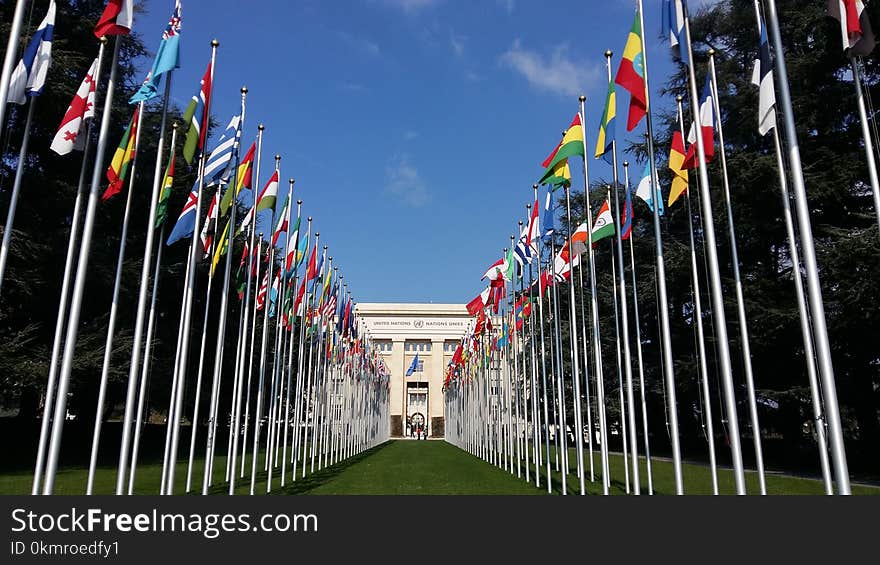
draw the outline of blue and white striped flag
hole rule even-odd
[[[759,112],[758,116],[759,132],[763,136],[776,126],[775,106],[776,102],[769,45],[765,24],[762,17],[759,22],[760,28],[760,44],[759,53],[756,59],[751,82],[759,88]]]
[[[228,183],[235,165],[235,156],[239,150],[241,135],[241,115],[234,115],[230,121],[223,135],[216,146],[210,154],[205,164],[204,174],[206,181],[206,186],[215,186],[220,183],[224,184]]]
[[[669,36],[671,48],[676,48],[681,62],[687,66],[689,63],[688,52],[684,42],[684,0],[664,0],[662,19],[662,33]]]
[[[11,77],[7,98],[7,102],[21,105],[26,103],[26,96],[38,96],[41,92],[44,85],[51,62],[51,54],[56,8],[55,0],[51,0],[50,4],[46,15],[31,39]]]

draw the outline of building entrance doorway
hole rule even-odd
[[[418,431],[421,430],[423,438],[430,434],[428,422],[425,415],[428,411],[428,383],[424,382],[418,382],[416,383],[407,383],[406,404],[406,419],[408,426],[407,435],[414,438],[418,437]]]

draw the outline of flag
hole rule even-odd
[[[571,186],[571,174],[567,159],[565,159],[556,164],[547,174],[542,180],[542,184],[547,184],[551,186],[550,190],[553,191],[560,187]]]
[[[521,273],[525,264],[531,264],[532,250],[528,242],[529,232],[529,225],[524,226],[519,238],[514,248],[514,257],[520,268]]]
[[[621,239],[625,240],[629,238],[632,230],[633,215],[633,211],[631,191],[629,185],[625,189],[626,194],[625,199],[625,203],[623,215],[621,222]]]
[[[537,184],[547,184],[549,178],[558,176],[557,166],[571,156],[584,156],[584,134],[582,125],[580,115],[576,114],[570,126],[563,135],[563,139],[557,147],[551,154],[542,164],[547,170]]]
[[[650,163],[646,163],[645,170],[642,178],[638,185],[635,195],[642,199],[653,213],[654,207],[654,198],[651,193],[651,188],[652,184],[651,177],[651,168]],[[661,217],[664,213],[664,208],[662,196],[658,187],[656,191],[656,200],[659,204],[658,213]]]
[[[626,89],[631,94],[627,125],[627,131],[632,131],[647,113],[647,100],[646,83],[644,69],[644,55],[642,49],[641,27],[639,13],[637,12],[631,29],[615,79],[615,83]]]
[[[276,170],[259,196],[256,202],[256,211],[259,212],[263,210],[269,209],[274,211],[278,190],[279,174],[277,170]]]
[[[486,306],[489,299],[489,294],[492,288],[488,287],[485,290],[467,304],[467,310],[470,316],[475,316]]]
[[[506,257],[503,257],[492,264],[481,278],[481,280],[489,279],[490,281],[494,281],[503,277],[507,271],[508,267],[506,263]]]
[[[165,245],[170,245],[181,239],[189,237],[193,234],[198,205],[198,182],[192,189],[175,225]]]
[[[410,366],[407,370],[406,375],[408,377],[410,376],[417,370],[419,362],[419,357],[417,352]]]
[[[238,153],[241,135],[241,116],[234,114],[216,145],[207,157],[204,168],[205,186],[215,186],[227,184],[231,177],[235,164],[234,158]]]
[[[505,280],[510,281],[514,280],[515,268],[514,252],[514,248],[512,245],[507,254],[504,260],[504,264],[506,268],[502,274]]]
[[[30,41],[23,54],[21,59],[11,75],[7,98],[7,102],[21,105],[25,103],[28,96],[39,96],[45,83],[48,71],[51,65],[51,55],[56,9],[55,0],[51,0],[46,14]]]
[[[616,93],[615,86],[613,81],[609,81],[605,106],[600,124],[596,147],[595,158],[599,158],[604,156],[606,161],[609,161],[609,153],[615,140],[616,97]]]
[[[227,221],[215,249],[211,265],[211,272],[214,273],[221,257],[227,250],[230,226],[230,222]]]
[[[682,165],[684,161],[685,157],[683,137],[680,131],[676,130],[673,134],[670,151],[669,167],[673,174],[672,184],[670,190],[668,204],[670,206],[688,189],[688,172]]]
[[[875,38],[865,8],[868,0],[828,0],[827,11],[829,15],[840,22],[841,37],[843,50],[853,56],[866,56],[872,51],[875,45]]]
[[[243,187],[251,188],[251,170],[255,154],[256,146],[254,142],[245,156],[241,161],[239,165],[234,186],[230,186],[225,192],[220,202],[220,211],[223,216],[227,213],[234,197],[237,197]]]
[[[276,200],[278,185],[278,171],[276,170],[264,188],[258,196],[253,207],[248,211],[237,232],[243,231],[250,223],[258,212],[267,209],[274,210]]]
[[[258,291],[256,299],[256,310],[262,310],[264,306],[266,297],[268,290],[269,269],[267,269],[265,273]]]
[[[289,199],[282,208],[276,219],[271,242],[272,246],[276,246],[279,238],[282,233],[287,233],[288,229],[287,208],[288,210]]]
[[[217,195],[215,191],[208,206],[207,214],[202,226],[200,238],[205,255],[206,258],[213,243],[214,232],[216,225],[216,221],[218,218],[218,214]]]
[[[276,272],[273,283],[269,291],[270,304],[269,313],[270,318],[275,316],[276,306],[278,300],[278,296],[280,292],[280,284],[281,286],[280,277],[281,272],[280,269]],[[267,272],[268,275],[268,269]]]
[[[100,39],[102,36],[117,35],[126,35],[130,33],[133,23],[133,0],[109,0],[94,30],[94,36]]]
[[[200,84],[199,92],[193,96],[184,113],[183,122],[189,125],[184,143],[183,154],[187,164],[192,164],[194,157],[204,149],[209,121],[208,113],[212,87],[212,64],[210,61]]]
[[[601,239],[615,235],[615,229],[613,217],[610,211],[610,202],[606,199],[601,208],[593,225],[592,232],[592,240],[594,244]]]
[[[317,246],[313,246],[312,251],[307,267],[306,272],[306,276],[304,279],[305,282],[308,282],[315,278],[317,273],[316,268],[316,256]]]
[[[168,201],[171,195],[173,182],[175,161],[175,148],[173,146],[169,156],[169,161],[162,182],[159,198],[157,205],[156,212],[155,227],[158,228],[164,223],[167,217],[167,207]]]
[[[292,273],[297,262],[297,247],[299,243],[299,233],[301,218],[298,216],[292,228],[290,229],[286,244],[286,248],[285,269],[288,275]]]
[[[302,239],[297,247],[295,265],[294,263],[293,269],[296,269],[302,262],[305,257],[308,250],[310,239],[310,237],[307,233],[307,237]]]
[[[706,164],[710,163],[714,156],[714,99],[711,86],[711,77],[707,75],[707,79],[701,97],[699,111],[699,119],[705,155],[705,160]],[[697,159],[697,135],[696,124],[692,124],[688,136],[689,147],[682,168],[687,169],[693,169],[698,166]]]
[[[555,231],[555,215],[552,204],[552,194],[549,190],[546,196],[544,218],[543,222],[544,224],[544,232],[542,236],[542,240],[547,243],[553,235]]]
[[[86,121],[94,117],[95,113],[94,107],[98,67],[98,59],[96,58],[91,65],[70,104],[52,141],[51,149],[60,155],[65,155],[74,150],[83,150],[85,142]]]
[[[115,152],[110,165],[108,168],[106,175],[110,183],[103,195],[101,200],[105,201],[122,191],[124,182],[126,178],[129,166],[135,157],[138,134],[138,124],[140,105],[135,110],[131,120]]]
[[[759,131],[762,136],[767,134],[776,124],[775,105],[776,101],[769,44],[764,21],[760,19],[759,23],[760,29],[760,43],[759,54],[756,58],[751,82],[759,88],[759,108],[758,115]]]
[[[684,43],[684,19],[683,0],[663,0],[662,29],[664,34],[668,33],[671,47],[677,49],[678,55],[681,62],[686,65],[689,65],[688,53]]]
[[[521,330],[525,320],[529,317],[531,313],[532,301],[530,297],[523,295],[525,296],[520,297],[515,304],[515,326],[517,330]]]
[[[160,80],[162,75],[174,69],[179,68],[179,45],[181,26],[181,5],[180,0],[176,0],[174,10],[163,33],[161,42],[157,52],[156,58],[145,82],[135,94],[130,98],[129,103],[133,104],[152,99],[159,95],[158,90]]]

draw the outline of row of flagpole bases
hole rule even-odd
[[[603,492],[609,494],[608,431],[592,233],[587,228],[592,331],[587,339],[583,266],[579,269],[580,325],[573,272],[568,277],[570,371],[566,373],[562,359],[558,284],[538,284],[538,330],[530,317],[527,324],[518,318],[520,305],[512,301],[500,304],[500,336],[478,320],[462,343],[474,352],[464,363],[456,366],[447,381],[447,432],[449,441],[472,453],[521,476],[523,464],[540,488],[542,467],[548,493],[551,489],[551,434],[556,447],[555,461],[563,495],[568,492],[568,406],[565,400],[566,379],[575,397],[571,403],[575,426],[576,474],[584,495],[583,429],[589,430],[590,481],[594,481],[593,441],[599,442]],[[767,16],[773,44],[796,212],[792,216],[782,138],[774,123],[760,133],[773,132],[784,220],[793,263],[801,265],[799,249],[803,250],[803,277],[794,277],[820,463],[825,493],[850,494],[850,488],[814,248],[775,3],[767,0]],[[698,198],[717,355],[720,367],[723,411],[727,424],[736,494],[746,494],[745,479],[718,256],[703,137],[697,133],[692,141],[696,149],[699,189]],[[625,490],[639,495],[638,443],[629,326],[629,313],[619,207],[616,143],[611,141],[616,239],[612,252],[613,296],[617,355],[619,428],[623,447]],[[749,414],[760,495],[767,493],[756,395],[730,193],[722,124],[718,123],[722,178]],[[671,442],[676,494],[684,494],[661,235],[659,224],[659,206],[653,206],[656,268],[667,426]],[[699,276],[690,195],[686,193],[689,226],[690,262],[703,425],[707,439],[713,490],[718,495],[718,479]],[[648,493],[654,493],[646,410],[642,346],[639,325],[635,258],[629,236],[644,446],[646,451]],[[874,161],[857,61],[851,57],[875,200],[878,194]],[[646,106],[650,176],[657,181],[649,96]],[[710,49],[708,60],[714,114],[720,116],[714,55]],[[687,88],[695,123],[698,104],[695,70],[688,64]],[[683,41],[688,61],[694,61],[686,6],[681,6]],[[565,197],[568,231],[572,235],[570,198],[567,185]],[[594,386],[598,436],[593,432],[591,392]],[[678,97],[679,130],[684,138],[683,97]],[[533,300],[536,279],[529,265],[528,299]],[[590,186],[584,138],[584,187]],[[759,0],[755,2],[759,31],[763,33]],[[587,424],[582,426],[581,396],[585,399]],[[586,189],[583,204],[586,216],[592,218]],[[550,240],[548,269],[557,251]],[[628,165],[624,162],[625,190],[629,191]],[[583,124],[585,97],[581,97],[580,120]],[[583,338],[583,354],[578,350],[579,330]],[[647,60],[642,61],[647,92]],[[538,243],[537,254],[542,273],[541,247]],[[609,81],[611,52],[606,52]],[[526,296],[520,277],[520,301]],[[594,355],[590,360],[588,341],[592,342]],[[514,281],[510,293],[517,297]],[[506,337],[509,324],[513,338]],[[511,249],[518,244],[511,236]]]
[[[337,332],[331,316],[323,316],[321,326],[306,328],[306,315],[285,326],[279,314],[270,328],[270,310],[265,307],[253,440],[251,495],[257,475],[256,459],[261,452],[260,429],[265,426],[270,433],[263,471],[268,471],[267,491],[271,490],[273,470],[281,466],[281,486],[297,477],[298,461],[302,459],[300,478],[385,441],[389,428],[387,374],[377,371],[368,336]],[[91,160],[91,120],[87,126],[82,168],[73,211],[33,482],[32,494],[53,494],[58,471],[69,389],[108,135],[121,38],[115,37],[110,72],[93,164]],[[133,494],[146,406],[152,346],[155,334],[156,307],[165,225],[156,237],[155,219],[161,187],[171,72],[166,81],[139,293],[116,482],[116,494]],[[226,477],[230,494],[235,493],[235,462],[241,435],[241,478],[245,477],[245,446],[251,411],[251,382],[258,307],[249,287],[239,326],[233,387]],[[170,403],[160,493],[172,495],[183,408],[189,332],[196,281],[198,212],[187,267]],[[129,189],[123,218],[103,364],[100,380],[85,492],[92,495],[94,489],[122,273],[137,155],[136,150],[130,163]],[[213,481],[214,442],[220,417],[221,372],[232,253],[226,257],[209,411],[203,494],[207,493]],[[185,490],[190,491],[196,435],[199,428],[197,393]],[[262,418],[264,378],[271,363],[270,415]],[[198,162],[200,185],[197,209],[201,210],[206,152],[202,152]],[[37,98],[31,98],[21,151],[26,153],[30,121]],[[136,149],[144,107],[141,102],[132,125]],[[100,75],[107,39],[101,38],[94,80]],[[274,330],[275,340],[271,361],[267,359],[266,340]],[[207,321],[206,313],[199,367],[200,386]],[[248,276],[258,262],[259,253],[248,255]],[[248,369],[247,394],[242,408],[244,367]],[[256,222],[251,222],[247,232],[253,250]],[[327,339],[334,343],[334,359],[328,360]],[[218,42],[212,41],[212,77]],[[177,142],[177,123],[171,138],[171,155]],[[12,229],[4,230],[4,256]],[[316,292],[314,284],[307,300],[310,309]],[[235,206],[231,206],[230,225],[235,226]],[[91,172],[88,194],[84,191],[87,172]],[[242,89],[242,122],[247,89]],[[335,359],[337,341],[344,354]],[[205,300],[210,297],[212,269]],[[8,217],[14,217],[14,199]],[[299,343],[297,365],[294,344]],[[26,168],[18,167],[17,178]],[[256,177],[259,183],[259,154]],[[210,98],[204,114],[209,115]]]

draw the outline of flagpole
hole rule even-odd
[[[164,224],[159,233],[158,240],[160,244],[157,249],[156,264],[153,277],[150,312],[147,323],[147,329],[144,358],[140,379],[137,408],[129,469],[128,487],[127,494],[132,495],[133,491],[137,465],[141,432],[143,425],[143,415],[146,403],[146,391],[151,368],[151,358],[152,340],[155,323],[156,304],[158,293],[158,285],[163,247],[161,243],[164,236]]]
[[[640,328],[640,320],[638,302],[638,292],[634,246],[634,234],[630,233],[629,240],[631,273],[632,277],[634,321],[638,365],[639,371],[639,384],[645,452],[648,487],[648,495],[654,495],[653,486],[652,465],[650,453],[650,445],[648,429],[647,408],[645,393],[643,355]],[[628,170],[629,163],[624,160],[623,165],[625,181],[625,189],[630,192],[630,182]]]
[[[542,247],[541,242],[538,242],[538,260],[539,282],[538,284],[539,296],[540,353],[541,363],[544,420],[547,432],[545,434],[546,460],[546,474],[547,490],[548,494],[552,493],[549,433],[549,419],[547,395],[546,360],[545,340],[544,331],[544,301],[543,290],[540,278],[543,273],[542,260]],[[536,201],[537,199],[537,185],[533,185]]]
[[[691,206],[690,191],[686,189],[685,196],[687,205],[688,227],[694,310],[693,315],[697,332],[698,346],[697,354],[700,368],[703,410],[702,414],[704,431],[707,438],[714,495],[719,495],[715,445],[714,440],[714,423],[712,413],[711,396],[709,390],[709,384],[706,346],[703,320],[702,297],[696,255],[696,247],[694,236],[693,220],[694,218]],[[684,123],[681,96],[677,96],[678,120],[679,131],[684,135]]]
[[[235,353],[235,363],[233,377],[233,390],[230,409],[230,431],[228,435],[226,470],[226,480],[229,484],[229,494],[234,495],[234,478],[237,456],[238,435],[240,435],[240,412],[242,377],[244,359],[243,350],[247,339],[248,307],[250,299],[250,293],[246,290],[244,296],[244,302],[239,314],[238,332]],[[246,241],[244,247],[248,250],[249,262],[257,220],[257,204],[260,181],[262,146],[262,138],[265,127],[262,123],[258,125],[258,134],[255,177],[252,190],[253,196],[253,207],[250,213],[252,219],[249,227],[250,247]],[[275,154],[275,172],[279,171],[281,156]],[[248,269],[248,283],[250,278],[251,269]]]
[[[618,277],[617,260],[612,250],[611,256],[612,270],[612,299],[615,323],[615,348],[617,364],[619,415],[620,420],[625,482],[625,493],[630,494],[631,490],[628,439],[628,435],[630,431],[627,418],[629,411],[625,403],[624,394],[623,374],[624,370],[621,349],[621,338],[620,334],[621,318],[621,309],[618,294]],[[610,185],[606,193],[606,203],[611,200]],[[610,248],[615,248],[612,241]],[[624,276],[621,271],[620,277]]]
[[[12,76],[18,51],[18,44],[20,40],[25,8],[28,3],[24,0],[17,0],[10,28],[0,81],[0,134],[6,125],[5,116],[7,104],[7,99]]]
[[[513,360],[513,378],[507,381],[510,388],[512,382],[511,394],[516,390],[516,398],[514,402],[515,415],[514,415],[516,447],[516,461],[517,477],[522,478],[522,457],[520,404],[521,388],[518,383],[520,374],[519,367],[519,358],[517,354],[516,308],[517,300],[516,283],[517,275],[516,270],[514,270],[514,278],[511,282],[511,294],[513,298],[513,317],[510,329],[510,342],[508,362],[509,367],[511,356]],[[523,221],[518,221],[519,233],[522,233]],[[515,249],[514,236],[511,236],[511,249]]]
[[[249,495],[254,496],[260,436],[262,425],[263,394],[268,336],[268,306],[269,283],[267,283],[267,290],[263,305],[263,318],[261,339],[260,362],[257,387],[257,394],[255,407],[254,432]],[[266,278],[270,282],[274,259],[274,247],[270,244]]]
[[[191,438],[189,444],[189,451],[187,467],[187,478],[185,488],[185,493],[190,493],[196,440],[199,424],[199,417],[204,369],[205,354],[207,345],[207,334],[214,276],[214,269],[210,268],[208,274],[208,278],[205,290],[205,304],[199,354],[198,368],[196,378],[196,385],[193,403],[193,411],[191,419]],[[213,222],[213,234],[208,245],[205,249],[205,254],[210,260],[213,256],[219,224],[219,212],[212,220],[210,208],[212,203],[216,202],[218,209],[222,187],[222,182],[218,182],[213,198],[209,205],[208,215],[205,220],[207,229],[208,222]],[[174,395],[174,404],[176,408],[178,395]]]
[[[859,113],[865,151],[876,216],[879,227],[880,225],[880,180],[878,180],[878,174],[874,148],[865,103],[864,90],[862,84],[861,74],[862,62],[861,57],[856,57],[849,53],[848,57],[853,75],[857,104]]]
[[[610,481],[610,469],[607,439],[607,421],[605,408],[604,372],[602,364],[601,341],[600,335],[595,260],[591,227],[588,231],[587,246],[590,274],[594,358],[597,390],[597,404],[600,429],[600,450],[602,466],[603,490],[603,495],[609,495]],[[584,193],[585,213],[587,218],[592,222],[592,215],[589,194],[590,187],[587,154],[586,137],[583,136],[584,155],[583,159],[584,173]],[[578,98],[580,102],[580,117],[582,125],[585,120],[585,105],[586,97],[582,95]]]
[[[698,174],[699,179],[704,246],[709,261],[708,274],[713,316],[715,322],[716,344],[727,418],[730,428],[729,437],[736,490],[737,495],[746,495],[746,489],[740,440],[740,436],[732,371],[723,292],[715,233],[714,222],[705,151],[702,133],[698,132],[696,136]],[[699,129],[702,127],[699,114],[699,103],[694,66],[692,63],[688,68],[691,109]],[[685,36],[689,61],[694,61],[687,5],[683,3]]]
[[[578,343],[576,303],[574,284],[574,253],[569,242],[569,261],[570,265],[569,278],[569,283],[570,349],[572,368],[572,376],[574,387],[575,437],[576,454],[580,492],[582,496],[586,494],[585,485],[583,451],[583,427],[581,405],[581,394]],[[572,234],[570,186],[565,184],[566,206],[569,238],[571,238]]]
[[[743,292],[731,199],[727,166],[726,153],[720,109],[715,62],[715,49],[710,49],[708,53],[711,76],[711,87],[713,95],[714,114],[718,117],[717,122],[723,179],[724,195],[725,199],[737,301],[737,308],[743,359],[749,403],[749,407],[759,484],[761,494],[766,496],[766,484],[761,437],[761,432],[758,414],[747,319],[745,311]],[[870,154],[873,158],[873,149]]]
[[[220,382],[222,371],[222,363],[226,334],[229,286],[236,219],[238,192],[240,188],[239,184],[244,181],[237,178],[240,173],[236,165],[233,185],[231,185],[232,195],[229,213],[226,258],[224,273],[224,280],[222,289],[213,375],[209,417],[207,433],[202,492],[203,496],[208,494],[208,487],[212,484],[213,466],[217,424]],[[248,89],[244,85],[241,89],[241,127],[244,129],[247,93]],[[223,244],[221,235],[221,241],[217,244],[221,254]],[[236,156],[237,166],[240,162],[240,157]],[[212,263],[212,270],[216,266]]]
[[[120,241],[115,278],[104,351],[102,370],[99,387],[88,474],[87,481],[86,494],[90,496],[93,492],[94,476],[96,469],[106,391],[108,380],[116,322],[123,267],[125,258],[126,242],[130,217],[131,204],[137,161],[137,155],[143,118],[144,102],[138,104],[133,156],[131,160],[128,181],[128,191],[120,235]],[[123,484],[125,478],[122,474]],[[121,162],[120,167],[125,165]]]
[[[172,494],[173,492],[177,453],[177,440],[181,423],[180,412],[186,375],[192,317],[192,310],[196,281],[196,267],[200,232],[200,217],[205,186],[204,172],[206,157],[206,151],[202,150],[199,161],[198,183],[199,183],[192,239],[188,257],[187,280],[184,292],[183,305],[182,327],[179,351],[178,366],[173,378],[173,387],[176,387],[176,393],[170,400],[170,411],[176,417],[169,423],[172,425],[171,444],[165,494]],[[212,86],[215,72],[216,53],[219,43],[216,39],[211,42],[212,49],[211,62],[211,82]],[[211,96],[205,102],[205,116],[210,116],[210,108]],[[209,127],[204,123],[201,127]]]
[[[674,478],[676,494],[683,494],[682,464],[681,459],[673,359],[671,344],[671,334],[669,318],[669,309],[666,284],[665,263],[662,246],[662,237],[658,204],[653,207],[656,265],[659,309],[660,313],[661,341],[663,354],[664,376],[666,387],[667,410],[669,422]],[[646,95],[646,114],[648,155],[652,180],[658,178],[654,156],[653,133],[650,98],[650,89],[648,83],[647,46],[642,32],[641,43]],[[640,22],[640,28],[644,31],[644,18],[642,0],[638,0],[638,7]]]
[[[0,291],[5,277],[6,266],[13,229],[13,224],[23,176],[26,166],[26,159],[30,136],[31,124],[37,101],[37,97],[29,97],[28,108],[20,150],[9,205],[6,222],[3,227],[2,247],[0,245]],[[4,99],[0,104],[5,107],[6,103]]]
[[[48,495],[53,493],[55,477],[57,472],[64,423],[66,419],[67,397],[72,370],[82,304],[82,298],[85,286],[93,231],[98,202],[102,171],[108,136],[113,98],[117,79],[116,75],[119,55],[120,39],[117,35],[114,45],[111,68],[97,145],[95,163],[92,173],[89,197],[87,205],[79,257],[71,304],[56,400],[43,494]]]
[[[257,252],[255,256],[256,267],[253,271],[254,302],[251,317],[250,342],[248,356],[248,373],[246,386],[245,401],[244,427],[242,437],[240,478],[244,479],[246,466],[248,432],[250,419],[250,404],[254,359],[255,342],[257,326],[257,299],[259,295],[261,286],[260,269],[262,253],[262,246],[264,234],[261,232],[256,242],[256,247],[249,250],[252,254],[254,250]]]
[[[584,296],[585,290],[583,279],[583,263],[580,263],[578,270],[578,285],[581,291],[579,300],[583,349],[584,369],[584,393],[585,397],[587,425],[589,437],[588,447],[589,451],[590,481],[595,483],[595,478],[593,446],[595,437],[592,419],[592,413],[590,393],[589,353],[588,338],[586,327],[585,300]],[[588,200],[588,191],[584,190],[584,200]],[[589,215],[586,221],[590,221]],[[584,210],[586,215],[586,204]]]
[[[619,197],[620,193],[620,186],[618,176],[618,163],[616,139],[612,139],[612,149],[614,192],[614,207],[615,229],[617,233],[616,241],[617,263],[620,267],[620,276],[619,283],[621,323],[625,366],[626,388],[626,398],[628,407],[630,455],[632,469],[633,489],[634,495],[640,495],[639,467],[634,394],[632,378],[632,357],[630,345],[629,322],[625,277],[625,267],[623,251]],[[605,52],[608,81],[612,81],[611,66],[612,51],[608,50]],[[628,184],[624,189],[629,190]]]
[[[541,488],[540,479],[541,453],[541,438],[540,413],[538,409],[537,359],[535,341],[534,316],[529,315],[529,343],[531,367],[531,385],[533,440],[533,459],[535,467],[535,479],[537,488]],[[531,261],[529,264],[529,277],[530,281],[529,290],[529,296],[531,302],[533,299],[532,290],[534,279]],[[535,192],[537,195],[537,186],[535,186]],[[470,401],[469,394],[466,400]],[[527,209],[532,206],[528,204]],[[537,247],[541,244],[539,240]]]
[[[287,368],[286,406],[285,410],[282,458],[281,481],[281,486],[284,487],[286,480],[287,458],[287,452],[290,416],[290,391],[292,383],[293,364],[294,338],[293,330],[295,319],[291,319],[291,315],[288,311],[289,334],[290,332]],[[291,248],[291,234],[290,230],[291,208],[288,204],[287,210],[288,216],[288,228],[285,245],[287,252],[282,263],[286,272],[286,260]],[[290,292],[295,292],[296,282],[296,277],[294,274],[293,281],[293,288],[289,285],[285,285],[284,291],[288,299],[282,302],[282,307],[286,309],[286,304],[290,297]],[[295,180],[291,178],[289,181],[289,188],[288,199],[292,200]],[[298,203],[298,219],[301,209],[301,199]],[[289,277],[291,273],[285,272],[285,276]],[[297,252],[294,246],[294,254]]]
[[[72,217],[57,317],[43,411],[37,457],[31,495],[40,495],[45,463],[46,451],[54,402],[54,395],[58,372],[58,363],[64,336],[65,323],[67,316],[71,279],[74,273],[74,263],[79,251],[77,244],[80,232],[84,190],[90,155],[92,125],[94,120],[90,119],[86,130],[84,151]],[[97,58],[96,77],[100,76],[100,72],[107,41],[106,37],[102,37]]]
[[[555,247],[551,238],[549,247],[548,268],[552,285],[547,289],[548,307],[552,323],[548,324],[549,340],[549,351],[551,363],[551,376],[553,403],[554,429],[554,453],[557,472],[562,472],[561,478],[563,495],[567,494],[565,455],[561,453],[560,444],[566,438],[560,439],[560,433],[564,415],[561,397],[561,386],[560,377],[561,369],[559,365],[557,352],[558,348],[557,341],[558,329],[557,324],[558,318],[555,306],[556,283],[553,262],[553,258],[555,254]],[[560,467],[560,457],[563,461]]]

